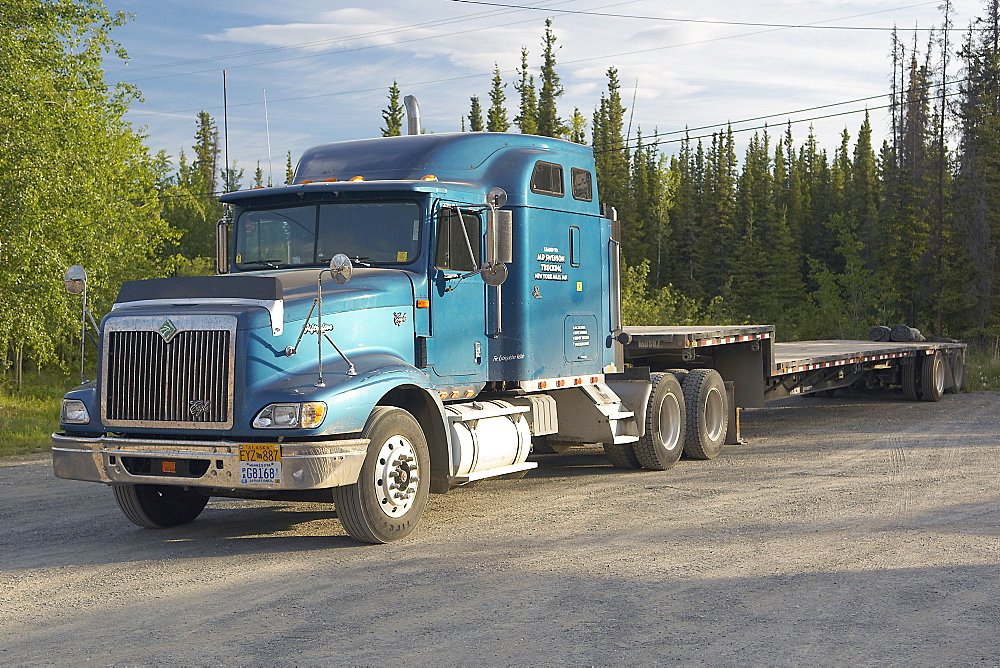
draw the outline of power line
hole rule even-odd
[[[819,22],[806,24],[788,24],[696,19],[625,14],[584,10],[570,10],[551,8],[534,7],[504,3],[488,2],[481,0],[450,0],[457,3],[540,11],[548,13],[634,19],[654,21],[749,27],[760,27],[784,29],[816,29],[839,30],[882,31],[894,31],[895,27],[888,27],[823,25]],[[927,2],[898,9],[903,9],[932,4],[937,2]],[[935,28],[915,28],[913,30],[928,31]]]
[[[238,58],[266,53],[306,48],[313,46],[343,42],[372,37],[396,34],[430,26],[436,26],[462,22],[478,18],[489,17],[519,12],[524,10],[518,9],[507,11],[496,11],[482,12],[459,18],[445,19],[383,30],[284,46],[207,58],[115,71],[110,74],[167,68],[185,64],[195,64],[203,62],[218,62],[230,58]],[[314,53],[277,59],[259,61],[240,65],[227,65],[227,69],[233,69],[251,67],[351,53],[385,47],[385,45],[368,45],[345,49],[341,49],[332,54],[328,52]],[[494,29],[496,26],[491,25],[449,33],[444,33],[394,42],[392,46],[402,45]],[[218,67],[207,70],[181,72],[132,79],[128,81],[134,82],[218,72]],[[510,26],[535,22],[533,18],[504,24]],[[610,7],[626,4],[630,4],[637,0],[627,0],[606,5]],[[560,0],[555,4],[563,4],[576,0]]]

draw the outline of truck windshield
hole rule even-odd
[[[235,222],[236,267],[240,270],[251,270],[297,266],[324,265],[337,253],[342,253],[363,265],[397,265],[413,263],[419,253],[421,207],[415,202],[339,202],[314,205],[284,207],[262,210],[243,210]]]

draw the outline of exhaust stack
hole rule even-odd
[[[407,115],[407,131],[408,135],[416,135],[421,133],[419,104],[415,96],[409,95],[404,97],[404,103]]]

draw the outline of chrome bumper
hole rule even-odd
[[[230,441],[182,441],[110,437],[80,437],[60,433],[52,435],[52,455],[55,475],[61,478],[109,483],[176,485],[230,489],[269,490],[297,490],[322,489],[352,484],[357,481],[367,451],[368,439],[281,444],[281,478],[279,483],[242,484],[240,476],[239,443]],[[146,458],[158,464],[162,471],[162,461],[197,463],[196,470],[208,464],[202,475],[173,475],[159,472],[146,474],[130,473],[126,468],[122,458]]]

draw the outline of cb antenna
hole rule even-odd
[[[228,147],[228,115],[227,94],[226,71],[224,68],[223,73],[223,97],[224,119],[224,155],[225,163],[223,173],[223,186],[226,192],[229,192],[229,183],[228,172],[229,168]]]

